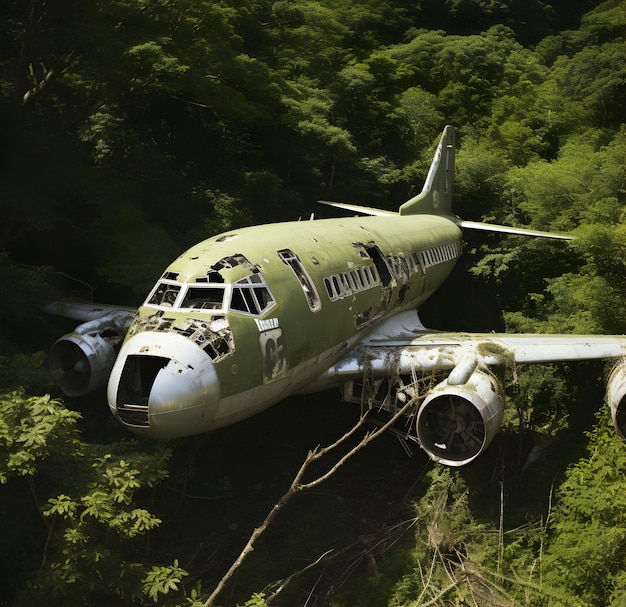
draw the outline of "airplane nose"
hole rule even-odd
[[[110,376],[107,391],[109,406],[114,416],[127,428],[138,434],[155,438],[173,438],[195,434],[207,431],[219,405],[220,391],[218,377],[210,357],[200,348],[183,336],[161,332],[142,332],[133,336],[122,346]]]

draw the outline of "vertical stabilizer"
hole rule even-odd
[[[451,214],[451,205],[454,180],[455,128],[449,125],[445,127],[421,193],[404,203],[399,210],[400,215],[405,215],[425,213]]]

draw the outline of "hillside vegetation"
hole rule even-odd
[[[245,454],[264,444],[248,425],[219,436],[164,445],[132,441],[109,418],[102,395],[64,403],[43,364],[48,346],[69,327],[41,314],[40,304],[56,297],[78,297],[137,306],[168,263],[192,243],[237,226],[309,217],[320,198],[393,209],[420,190],[443,125],[458,127],[455,212],[464,218],[575,234],[571,244],[514,237],[468,235],[465,259],[423,317],[435,328],[537,332],[626,333],[626,2],[587,0],[357,0],[7,0],[0,5],[0,318],[0,605],[202,605],[241,543],[240,533],[222,534],[232,515],[256,525],[280,493],[244,493],[241,501],[228,502],[246,482],[250,488],[264,482],[246,469]],[[308,571],[301,583],[270,600],[274,605],[393,606],[433,605],[624,606],[626,599],[626,448],[616,437],[602,403],[605,369],[595,363],[520,369],[509,387],[504,431],[482,461],[461,472],[435,467],[416,456],[424,473],[406,480],[402,514],[378,512],[378,534],[329,566]],[[320,540],[330,521],[302,500],[272,543],[258,549],[267,561],[253,563],[222,604],[264,605],[271,595],[267,584],[315,561],[328,546]],[[354,522],[325,538],[339,551],[367,533]],[[297,460],[306,453],[295,430],[283,446]],[[184,508],[195,489],[209,498],[199,511]],[[361,504],[341,493],[357,513],[369,499],[365,490]],[[194,543],[201,527],[214,544]],[[541,447],[538,461],[527,460],[533,446]],[[294,414],[290,407],[279,410],[283,420]]]

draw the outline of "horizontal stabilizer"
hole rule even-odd
[[[461,228],[498,233],[503,233],[517,235],[540,237],[564,240],[571,240],[575,238],[574,236],[522,228],[518,228],[494,224],[469,221],[459,219],[455,222]]]
[[[375,216],[382,216],[397,215],[397,213],[391,211],[360,206],[351,204],[334,202],[319,200],[318,202],[325,205],[361,214]]]

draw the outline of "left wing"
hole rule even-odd
[[[61,301],[47,304],[42,308],[45,312],[67,318],[84,322],[102,319],[104,316],[115,317],[121,319],[133,318],[137,308],[108,304],[99,304],[68,301],[70,302]]]
[[[346,384],[345,398],[372,407],[379,407],[392,412],[410,398],[416,401],[415,437],[432,459],[449,465],[458,466],[471,462],[484,451],[495,435],[501,422],[504,407],[503,386],[489,369],[494,366],[507,367],[514,372],[517,364],[600,359],[615,359],[619,361],[609,380],[607,395],[615,426],[622,437],[626,436],[626,407],[621,407],[626,395],[626,336],[606,336],[455,333],[431,331],[422,326],[416,311],[398,313],[381,325],[356,348],[327,371],[323,379],[329,382]]]

